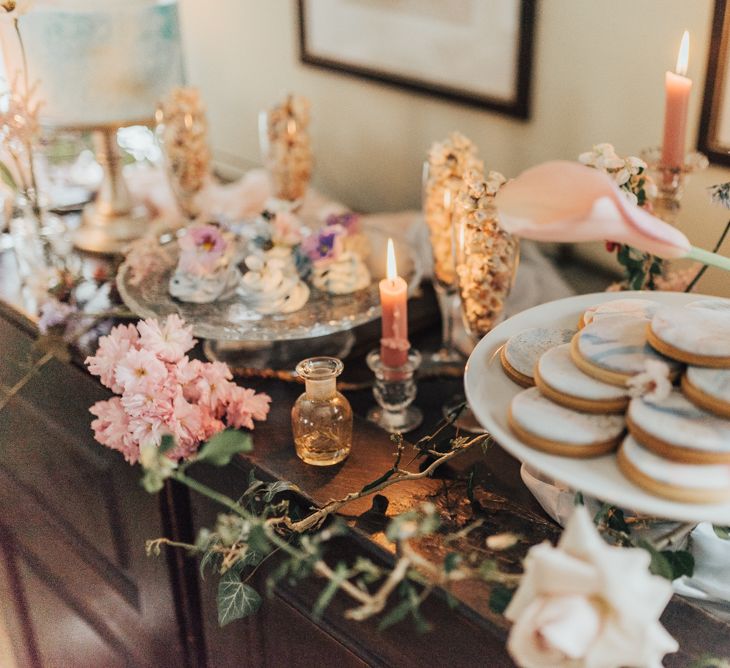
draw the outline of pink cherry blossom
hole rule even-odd
[[[603,172],[574,162],[552,161],[529,169],[502,187],[495,200],[499,212],[500,224],[506,231],[517,236],[539,241],[570,242],[605,240],[622,243],[664,258],[679,258],[687,255],[692,248],[686,236],[670,225],[628,201],[611,178]]]
[[[236,386],[230,382],[232,375],[230,370],[226,364],[219,362],[213,362],[202,366],[201,376],[197,383],[199,394],[198,402],[204,405],[208,408],[217,416],[222,415],[229,400],[231,393]]]
[[[244,427],[250,429],[254,429],[254,425],[253,420],[265,420],[268,414],[271,399],[268,395],[261,393],[255,393],[255,391],[249,388],[235,387],[231,394],[230,401],[228,405],[226,415],[229,425],[238,428]]]
[[[113,328],[109,335],[99,338],[99,346],[95,356],[89,357],[84,361],[93,375],[99,376],[102,384],[119,394],[123,390],[115,377],[115,369],[120,360],[132,349],[136,349],[138,337],[138,330],[132,325],[120,325]]]
[[[125,393],[145,393],[162,385],[167,378],[168,372],[164,364],[151,351],[143,349],[139,350],[133,349],[127,352],[118,362],[115,367],[115,378]]]
[[[134,445],[130,438],[128,417],[118,397],[114,397],[108,400],[97,402],[88,410],[97,417],[91,424],[96,440],[100,443],[112,449],[122,452],[127,462],[134,464],[138,459],[138,447]]]
[[[91,423],[96,439],[102,444],[122,452],[128,462],[135,463],[139,460],[141,444],[159,445],[163,436],[169,434],[175,438],[176,446],[169,454],[170,459],[190,458],[203,442],[226,428],[225,417],[231,426],[253,428],[255,420],[265,420],[268,413],[270,398],[253,390],[238,387],[233,383],[230,369],[221,362],[205,363],[184,355],[194,344],[190,328],[176,315],[171,315],[161,324],[152,320],[114,328],[109,335],[101,338],[96,355],[87,359],[89,370],[120,396],[95,404],[90,410],[97,418]]]
[[[182,359],[185,353],[194,346],[195,340],[192,335],[192,326],[186,326],[183,320],[176,313],[168,316],[161,326],[156,319],[141,320],[137,326],[139,333],[140,346],[155,354],[162,360],[166,362],[175,363]]]
[[[181,386],[185,399],[191,402],[196,402],[200,400],[201,393],[198,382],[202,377],[205,364],[199,360],[191,360],[185,355],[171,370],[175,379]]]

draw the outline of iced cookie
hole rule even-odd
[[[730,418],[730,369],[717,369],[706,367],[689,366],[682,378],[682,391],[688,399],[701,408],[726,418]]]
[[[650,403],[640,396],[631,400],[626,417],[627,425],[631,434],[645,447],[666,458],[685,463],[706,464],[730,464],[730,421],[711,414],[694,405],[679,390],[673,390],[671,394],[665,399]]]
[[[509,408],[508,421],[511,429],[518,438],[534,448],[553,454],[577,458],[593,457],[612,451],[619,443],[624,432],[625,424],[623,416],[615,415],[593,414],[575,411],[552,402],[540,393],[539,388],[530,388],[519,393],[513,398]]]
[[[582,315],[578,324],[580,329],[594,321],[605,317],[609,317],[615,315],[647,319],[651,319],[660,305],[655,301],[639,298],[614,299],[589,308]]]
[[[708,298],[691,302],[687,306],[691,308],[705,308],[713,310],[730,311],[730,299],[716,298]]]
[[[530,387],[535,385],[533,375],[536,362],[545,351],[558,345],[569,342],[575,330],[565,329],[539,328],[531,328],[523,331],[511,337],[500,350],[500,359],[505,373],[515,382],[524,387]]]
[[[637,485],[654,494],[682,502],[697,503],[717,503],[730,500],[730,466],[719,464],[686,464],[665,459],[642,447],[632,436],[628,434],[617,452],[617,462],[624,475]]]
[[[625,387],[628,380],[633,376],[644,371],[647,359],[661,359],[670,366],[670,373],[674,378],[678,375],[681,365],[672,360],[666,359],[647,344],[646,336],[648,321],[642,318],[629,318],[618,316],[601,318],[581,329],[574,337],[571,344],[571,357],[579,369],[596,379],[610,384]]]
[[[650,344],[658,351],[671,358],[688,364],[718,368],[730,368],[730,310],[711,305],[721,300],[704,300],[712,303],[703,307],[702,302],[697,302],[692,305],[677,307],[664,307],[655,314],[648,329],[647,338]]]
[[[546,351],[540,358],[535,368],[535,382],[541,393],[554,402],[575,410],[593,413],[617,413],[625,410],[629,402],[629,396],[627,390],[600,381],[584,373],[576,367],[571,358],[570,344],[566,343]]]

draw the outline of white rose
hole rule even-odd
[[[520,585],[505,613],[506,617],[514,622],[507,646],[516,663],[525,668],[616,668],[623,666],[660,668],[663,655],[677,650],[677,643],[658,622],[659,617],[671,597],[671,583],[648,572],[650,557],[646,550],[612,547],[603,542],[584,507],[580,506],[573,513],[556,548],[547,543],[532,547],[525,560],[525,572]]]

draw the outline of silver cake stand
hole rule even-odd
[[[321,355],[347,356],[355,339],[351,329],[380,317],[379,280],[385,276],[387,236],[379,230],[367,229],[362,232],[368,237],[371,250],[367,263],[373,279],[370,286],[348,295],[331,295],[312,288],[309,301],[301,310],[285,315],[263,315],[253,310],[239,295],[207,304],[195,304],[178,301],[169,294],[168,284],[178,260],[178,249],[175,243],[162,244],[152,238],[149,243],[158,245],[160,263],[139,282],[132,281],[132,270],[125,260],[117,274],[117,288],[126,306],[140,318],[163,318],[170,314],[177,314],[193,327],[193,335],[204,340],[204,352],[209,358],[224,361],[236,368],[290,370],[303,358]],[[399,273],[408,283],[410,296],[414,294],[421,280],[422,270],[420,261],[408,245],[393,238]]]

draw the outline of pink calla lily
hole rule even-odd
[[[608,175],[600,171],[575,162],[563,161],[552,161],[530,168],[502,187],[495,200],[499,212],[500,224],[507,232],[523,238],[549,242],[577,242],[603,240],[623,243],[663,258],[678,258],[687,256],[693,248],[687,237],[675,228],[628,201]]]

